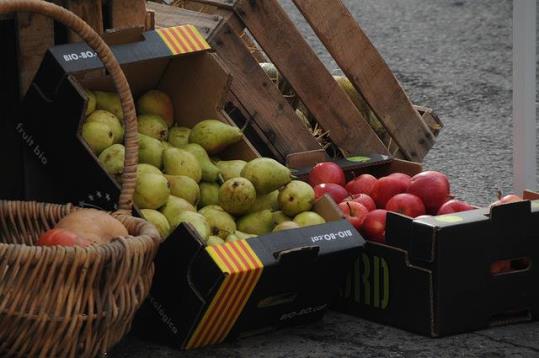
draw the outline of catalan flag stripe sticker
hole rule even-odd
[[[156,31],[173,55],[202,51],[209,49],[211,48],[204,38],[196,28],[194,25],[183,25],[174,27],[158,29]]]
[[[239,317],[261,276],[264,266],[246,240],[240,240],[223,245],[208,247],[206,250],[226,276],[224,281],[209,306],[197,327],[187,343],[186,348],[190,349],[222,342],[230,332]]]

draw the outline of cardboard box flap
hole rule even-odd
[[[166,28],[145,32],[142,41],[126,44],[121,44],[110,47],[111,48],[120,65],[166,57],[171,57],[191,53],[210,50],[210,46],[193,25],[183,25],[170,28]],[[93,70],[102,68],[102,63],[95,52],[85,43],[80,43],[68,44],[53,47],[48,51],[57,61],[66,73],[74,73],[82,71]]]
[[[377,166],[386,163],[390,163],[393,159],[386,155],[370,154],[372,155],[358,155],[336,160],[332,160],[341,167],[346,172],[353,170],[357,170]],[[306,178],[313,166],[320,162],[321,157],[318,151],[310,152],[298,153],[288,156],[288,164],[293,170],[294,175],[300,178]]]

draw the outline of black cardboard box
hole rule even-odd
[[[341,296],[336,309],[375,321],[429,336],[438,337],[486,328],[495,325],[500,325],[537,319],[539,312],[539,268],[536,264],[539,260],[539,194],[527,191],[524,196],[528,201],[417,220],[388,212],[385,244],[368,241],[342,289]],[[397,171],[413,175],[423,170],[419,164],[393,159],[383,156],[359,157],[337,161],[349,176],[367,173],[380,177]],[[498,261],[510,262],[511,271],[495,274],[491,273],[491,266]],[[310,166],[298,170],[297,174],[304,177],[309,173]]]
[[[355,229],[346,221],[331,200],[323,198],[316,205],[316,211],[328,220],[327,224],[286,231],[226,244],[218,247],[206,247],[191,226],[182,224],[172,233],[161,247],[157,256],[155,281],[150,296],[135,321],[136,331],[144,336],[162,339],[179,347],[189,349],[220,342],[228,338],[274,327],[319,319],[338,295],[338,290],[364,242]],[[87,101],[82,88],[94,90],[113,90],[111,80],[102,70],[101,63],[85,44],[68,44],[50,49],[24,101],[24,119],[19,126],[32,137],[32,145],[26,148],[26,195],[28,199],[53,202],[72,202],[82,206],[114,210],[119,191],[118,184],[105,171],[79,135]],[[225,96],[229,89],[230,75],[203,39],[197,34],[198,48],[181,51],[183,38],[177,34],[188,32],[198,34],[193,26],[183,26],[172,29],[162,29],[141,34],[126,34],[129,42],[111,47],[122,66],[135,97],[150,89],[158,88],[171,96],[175,110],[175,121],[181,125],[192,126],[203,119],[214,118],[233,124],[224,109]],[[250,160],[260,156],[249,141],[245,139],[221,153],[221,158]],[[123,40],[120,35],[114,41]]]

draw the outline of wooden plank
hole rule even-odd
[[[155,12],[151,10],[147,10],[146,14],[145,23],[145,31],[150,31],[155,29]]]
[[[180,25],[191,24],[197,27],[197,28],[207,40],[212,35],[217,27],[221,24],[222,20],[220,16],[206,14],[172,6],[165,5],[152,2],[147,2],[147,8],[155,13],[155,22],[157,28],[164,27],[171,27]]]
[[[334,79],[297,29],[277,0],[252,1],[246,0],[239,0],[235,8],[235,12],[253,35],[264,51],[288,81],[311,113],[322,127],[329,132],[329,136],[332,142],[339,146],[346,155],[361,153],[365,154],[380,153],[387,154],[387,149],[347,95],[339,87]]]
[[[198,4],[211,6],[219,8],[228,9],[230,10],[234,8],[236,0],[188,0],[185,2],[192,3],[198,3]]]
[[[433,110],[427,107],[419,106],[414,104],[414,107],[419,113],[423,121],[429,128],[434,136],[438,136],[439,133],[444,126],[437,114],[433,112]]]
[[[17,13],[18,52],[19,62],[18,62],[20,77],[20,92],[21,98],[26,93],[42,61],[44,54],[48,48],[54,45],[54,25],[52,20],[44,16],[31,13]]]
[[[135,27],[145,27],[146,17],[146,1],[142,0],[109,0],[110,24],[111,29],[118,30]]]
[[[228,68],[232,75],[231,90],[239,99],[252,120],[260,130],[260,136],[266,139],[267,143],[277,151],[275,154],[280,160],[285,161],[287,155],[292,153],[320,149],[320,145],[307,129],[299,121],[293,109],[267,76],[253,57],[244,43],[239,37],[227,24],[223,24],[222,28],[210,39],[210,43]]]
[[[90,25],[98,34],[102,34],[104,30],[103,23],[103,17],[102,0],[65,0],[64,6],[73,12],[80,17]],[[77,42],[81,41],[80,37],[75,33],[69,30],[68,35],[68,42]]]
[[[435,142],[433,134],[423,122],[404,91],[388,66],[348,10],[340,0],[329,1],[309,0],[293,0],[296,5],[334,58],[345,74],[355,85],[390,134],[398,144],[407,159],[420,162]]]

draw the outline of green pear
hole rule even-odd
[[[279,210],[279,205],[278,201],[279,191],[275,190],[265,195],[261,195],[257,196],[255,202],[251,207],[248,212],[250,213],[265,210],[269,210],[274,211]]]
[[[113,114],[119,119],[123,121],[124,118],[120,98],[118,94],[113,92],[98,91],[94,91],[96,99],[96,109],[105,110]]]
[[[87,105],[85,115],[87,116],[94,112],[96,108],[96,98],[95,94],[91,91],[89,90],[85,90],[85,92],[88,98],[87,101]]]
[[[167,219],[163,214],[158,211],[150,209],[142,209],[141,212],[142,216],[149,222],[153,224],[158,230],[162,238],[167,238],[171,231],[170,225]]]
[[[134,195],[134,201],[139,209],[157,209],[165,204],[170,195],[169,183],[163,175],[150,173],[145,173],[137,177],[136,187]]]
[[[117,175],[122,173],[124,168],[125,149],[123,145],[119,144],[115,144],[105,149],[100,155],[98,159],[102,164],[107,172],[111,175]]]
[[[185,145],[180,148],[193,154],[198,161],[202,171],[202,180],[206,182],[216,182],[220,174],[220,170],[216,165],[212,163],[208,155],[203,147],[194,143],[189,144]]]
[[[162,168],[163,155],[164,147],[161,141],[143,134],[139,134],[139,162],[149,164],[154,166],[158,168]]]
[[[275,232],[287,230],[291,229],[300,228],[300,225],[293,221],[286,221],[279,224],[273,229],[273,232]]]
[[[206,217],[210,226],[211,230],[211,234],[218,236],[224,239],[230,234],[236,232],[236,224],[234,218],[220,207],[214,205],[210,205],[199,210],[199,213]]]
[[[177,148],[170,148],[164,151],[163,158],[164,170],[166,174],[173,175],[182,175],[190,177],[198,183],[202,177],[202,171],[199,163],[194,155],[185,150]]]
[[[248,162],[241,160],[231,160],[229,161],[217,161],[216,164],[220,170],[224,181],[241,176],[241,172],[243,168]]]
[[[206,218],[202,215],[195,212],[187,211],[183,211],[174,217],[171,222],[171,227],[175,228],[181,223],[187,223],[191,224],[203,240],[207,241],[210,235],[210,227],[208,222]]]
[[[172,146],[180,148],[180,147],[189,143],[189,136],[191,131],[192,130],[186,127],[177,127],[175,126],[169,129],[169,134],[168,141]]]
[[[232,234],[228,235],[225,241],[227,243],[240,240],[245,240],[253,237],[257,237],[258,235],[251,234],[240,232],[242,231],[237,231]]]
[[[202,182],[199,184],[200,192],[200,198],[199,207],[205,207],[209,205],[217,205],[219,202],[219,185],[216,183],[210,183]]]
[[[158,115],[166,122],[168,127],[172,126],[174,122],[174,110],[172,101],[170,97],[165,93],[161,91],[157,90],[150,90],[144,94],[138,99],[137,104],[137,109],[138,113],[143,114],[147,114]]]
[[[165,216],[171,225],[175,217],[182,212],[187,211],[196,212],[196,209],[189,202],[184,199],[177,197],[173,195],[170,195],[164,204],[164,206],[160,209],[161,213]]]
[[[104,150],[114,144],[114,137],[112,129],[107,125],[102,123],[96,122],[91,122],[83,124],[82,133],[82,137],[85,141],[94,154],[98,155]]]
[[[225,242],[221,237],[212,235],[210,235],[206,243],[209,246],[216,246],[225,244]]]
[[[200,145],[210,154],[214,154],[220,152],[230,145],[236,143],[241,140],[243,134],[239,128],[227,124],[218,120],[208,119],[210,120],[204,120],[196,124],[192,129],[190,133],[189,140],[190,143],[195,143]]]
[[[273,220],[273,216],[270,210],[264,210],[262,211],[248,214],[238,219],[237,224],[238,230],[246,233],[259,235],[263,235],[268,233],[272,231],[275,225]]]
[[[291,173],[289,169],[273,159],[267,158],[257,158],[247,163],[241,172],[241,176],[252,182],[256,190],[257,194],[266,194],[278,189],[287,184],[291,181]]]
[[[298,180],[294,180],[289,183],[279,192],[278,199],[278,203],[281,210],[285,215],[292,217],[302,212],[311,210],[315,199],[315,194],[313,188],[307,183]]]
[[[173,147],[169,142],[165,141],[161,141],[161,142],[163,146],[164,150],[171,148],[173,148]]]
[[[244,178],[233,178],[225,182],[219,189],[219,205],[226,211],[234,215],[241,215],[247,212],[254,203],[256,199],[256,192],[252,183],[248,180]]]
[[[322,224],[326,222],[325,219],[315,212],[310,211],[306,211],[299,214],[294,217],[293,221],[303,227],[306,226],[310,226],[315,225]]]
[[[86,123],[97,122],[105,124],[109,126],[112,130],[114,137],[114,144],[123,142],[124,134],[124,129],[119,119],[113,114],[107,111],[103,110],[95,110],[92,114],[87,117]]]
[[[287,221],[291,221],[292,219],[281,212],[283,211],[276,211],[272,213],[273,215],[274,222],[277,224],[280,224]]]
[[[236,231],[234,234],[240,239],[243,240],[255,237],[259,236],[258,235],[254,234],[245,233],[241,231],[237,230]]]
[[[160,117],[156,115],[147,114],[145,115],[138,115],[138,132],[162,141],[167,140],[168,136],[168,127],[165,121]]]
[[[169,183],[172,195],[182,198],[186,200],[191,204],[196,207],[200,199],[200,191],[199,186],[192,178],[185,176],[181,176],[165,175]]]
[[[226,243],[232,242],[236,241],[241,240],[235,233],[228,235],[226,239],[225,240]]]
[[[139,176],[146,173],[150,173],[154,174],[163,175],[163,174],[160,169],[154,166],[149,164],[142,163],[137,165],[137,175]]]

